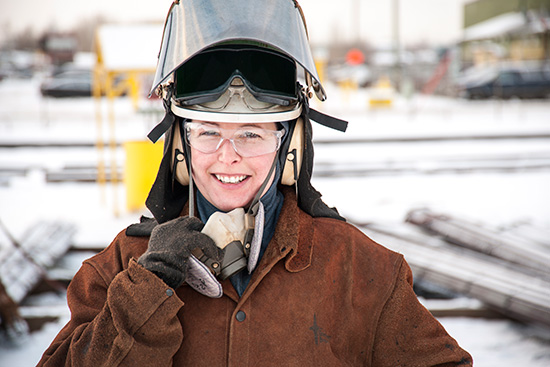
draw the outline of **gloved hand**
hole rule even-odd
[[[193,249],[199,248],[209,257],[218,261],[222,259],[223,255],[223,251],[215,245],[214,240],[199,231],[205,226],[198,218],[192,217],[179,217],[159,225],[154,228],[150,237],[147,251],[138,259],[138,263],[161,278],[167,285],[175,289],[181,285],[186,278],[188,270],[189,258]]]

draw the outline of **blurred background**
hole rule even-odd
[[[313,182],[325,201],[377,242],[404,254],[413,269],[418,297],[462,345],[473,354],[477,366],[549,366],[550,358],[550,0],[341,0],[300,0],[307,22],[314,59],[329,99],[325,102],[312,101],[312,107],[350,122],[345,135],[314,124],[315,164]],[[119,231],[148,213],[143,201],[154,179],[162,151],[162,141],[152,145],[145,136],[164,116],[161,101],[149,95],[165,17],[172,1],[107,1],[79,2],[63,0],[20,2],[0,0],[0,294],[0,366],[33,366],[70,315],[65,298],[66,287],[83,260],[104,249]]]

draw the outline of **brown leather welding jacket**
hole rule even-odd
[[[245,292],[240,299],[229,280],[222,281],[224,295],[218,299],[207,298],[185,284],[175,291],[135,261],[147,249],[148,237],[129,237],[122,231],[108,248],[85,262],[70,284],[67,296],[72,317],[43,355],[39,366],[295,366],[467,366],[472,364],[470,357],[418,301],[412,289],[412,272],[402,256],[374,242],[353,226],[342,221],[325,218],[313,218],[298,208],[294,192],[284,189],[284,203],[274,235]]]

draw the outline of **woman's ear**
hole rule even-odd
[[[181,185],[185,186],[189,186],[189,175],[187,166],[188,166],[185,158],[183,142],[180,129],[178,126],[174,126],[172,140],[173,138],[172,147],[172,153],[171,166],[174,171],[177,180]]]
[[[282,171],[281,182],[283,185],[292,186],[297,182],[300,172],[303,157],[304,139],[304,127],[303,120],[300,116],[296,121],[292,134],[290,143],[286,155]]]

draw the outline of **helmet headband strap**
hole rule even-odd
[[[349,122],[325,114],[318,111],[312,108],[310,108],[308,98],[302,94],[301,99],[305,115],[310,119],[322,125],[342,132],[346,131]]]
[[[162,121],[158,124],[151,130],[147,136],[155,144],[161,136],[171,127],[176,120],[176,116],[171,110],[170,106],[172,95],[172,88],[168,88],[168,94],[167,98],[163,98],[163,104],[165,111],[165,115]]]

